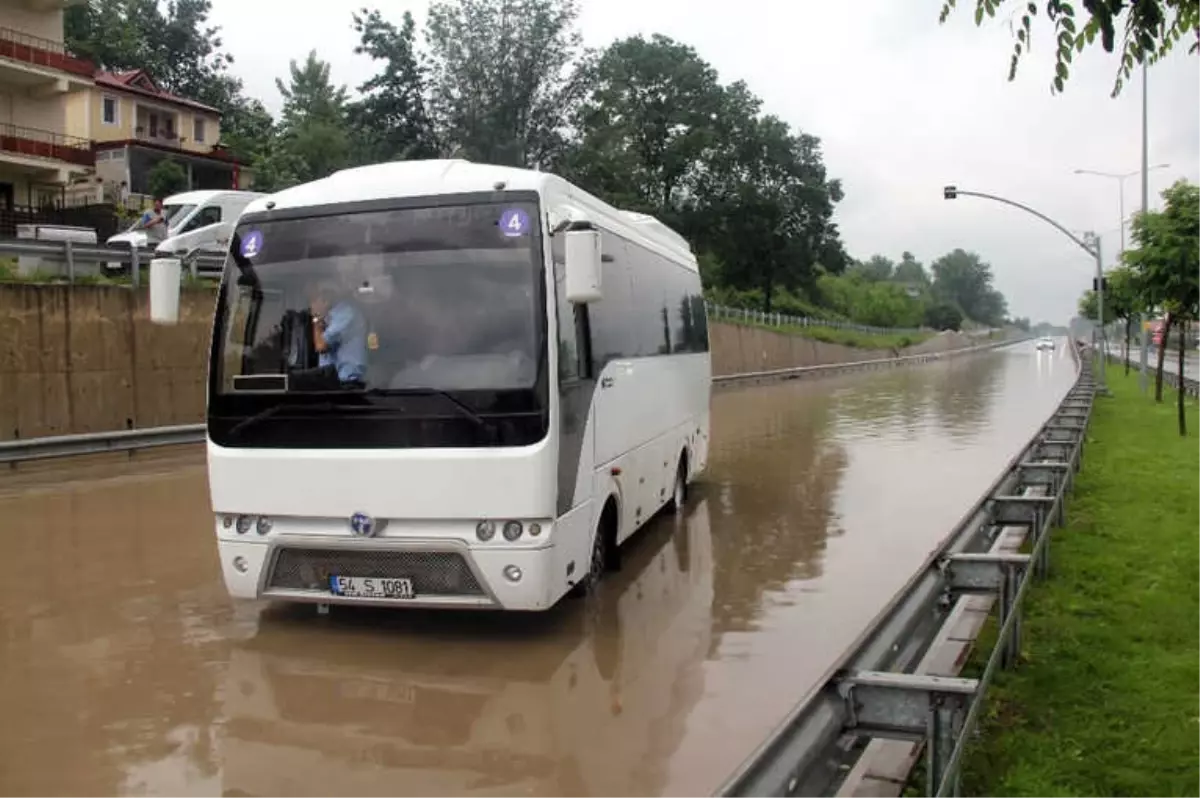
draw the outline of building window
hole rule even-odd
[[[105,125],[115,125],[119,124],[119,103],[116,97],[106,95],[102,97],[102,120]]]
[[[195,118],[194,123],[193,140],[197,143],[204,143],[206,131],[205,128],[205,120],[201,118]]]

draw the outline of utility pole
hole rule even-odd
[[[1148,174],[1149,170],[1148,163],[1148,68],[1146,63],[1143,59],[1142,68],[1142,136],[1141,169],[1141,189],[1142,213],[1147,214],[1149,207]],[[1143,394],[1148,393],[1148,356],[1149,344],[1145,321],[1143,318],[1141,325],[1140,336],[1140,357],[1139,386]],[[1143,315],[1148,316],[1149,312]]]

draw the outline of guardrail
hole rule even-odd
[[[69,282],[74,282],[78,264],[99,264],[116,263],[129,269],[132,283],[135,287],[139,286],[141,269],[149,264],[154,257],[153,249],[144,247],[96,245],[69,241],[54,241],[0,238],[0,255],[34,257],[61,262],[66,265],[66,277]],[[208,277],[219,277],[224,267],[224,255],[194,251],[183,257],[184,267],[193,278]]]
[[[205,424],[191,424],[151,428],[55,436],[0,442],[0,463],[16,463],[57,458],[116,452],[129,452],[159,447],[197,443],[205,441],[206,429]]]
[[[205,424],[185,425],[44,437],[0,442],[0,463],[16,464],[20,462],[117,452],[129,452],[160,447],[204,442],[205,438]],[[955,355],[1012,345],[1026,339],[1020,339],[935,353],[837,364],[831,364],[712,377],[712,382],[717,384],[760,379],[794,379],[809,375],[817,375],[873,368],[884,368],[925,362]]]
[[[1195,378],[1185,376],[1181,378],[1179,374],[1167,368],[1163,368],[1163,381],[1172,388],[1179,389],[1181,385],[1185,394],[1195,397],[1200,397],[1200,382]],[[1109,362],[1119,365],[1124,365],[1126,361],[1122,354],[1110,352],[1105,353]],[[1141,372],[1141,365],[1139,360],[1129,360],[1130,367],[1137,371]],[[1156,372],[1156,364],[1150,363],[1147,369],[1148,377]]]
[[[998,667],[1012,667],[1019,651],[1021,604],[1032,580],[1048,575],[1051,528],[1064,519],[1066,494],[1078,469],[1095,392],[1090,359],[1071,349],[1079,367],[1076,382],[1060,406],[940,546],[806,698],[787,717],[719,790],[721,796],[768,796],[819,795],[834,792],[868,739],[923,741],[927,766],[925,795],[956,795],[965,750],[979,719],[987,689]],[[975,595],[993,596],[999,606],[997,642],[979,679],[918,674],[919,665],[951,617]],[[1010,527],[1024,527],[1033,541],[1029,555],[1000,551],[1001,532]]]

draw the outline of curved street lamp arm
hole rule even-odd
[[[984,198],[1007,204],[1027,212],[1043,220],[1057,229],[1069,238],[1091,256],[1096,258],[1096,251],[1082,240],[1077,237],[1062,225],[1040,212],[1018,202],[990,194],[959,189],[955,189],[956,194]]]

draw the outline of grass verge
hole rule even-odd
[[[755,327],[785,334],[795,335],[825,342],[866,349],[900,349],[918,344],[932,337],[934,332],[906,332],[886,333],[864,332],[834,327],[793,325],[787,324],[778,325],[741,320],[719,319],[720,323],[733,324]]]
[[[1189,400],[1189,438],[1178,436],[1174,392],[1159,405],[1138,391],[1136,375],[1108,369],[1112,399],[1097,399],[1082,469],[1069,505],[1067,527],[1054,531],[1050,579],[1033,585],[1025,600],[1021,663],[1015,671],[1000,673],[989,692],[981,738],[973,746],[963,775],[962,794],[1007,796],[1108,795],[1196,795],[1200,744],[1198,718],[1200,584],[1196,539],[1200,522],[1200,468],[1197,457],[1197,402]],[[987,628],[964,675],[978,675],[994,640],[994,627]]]

